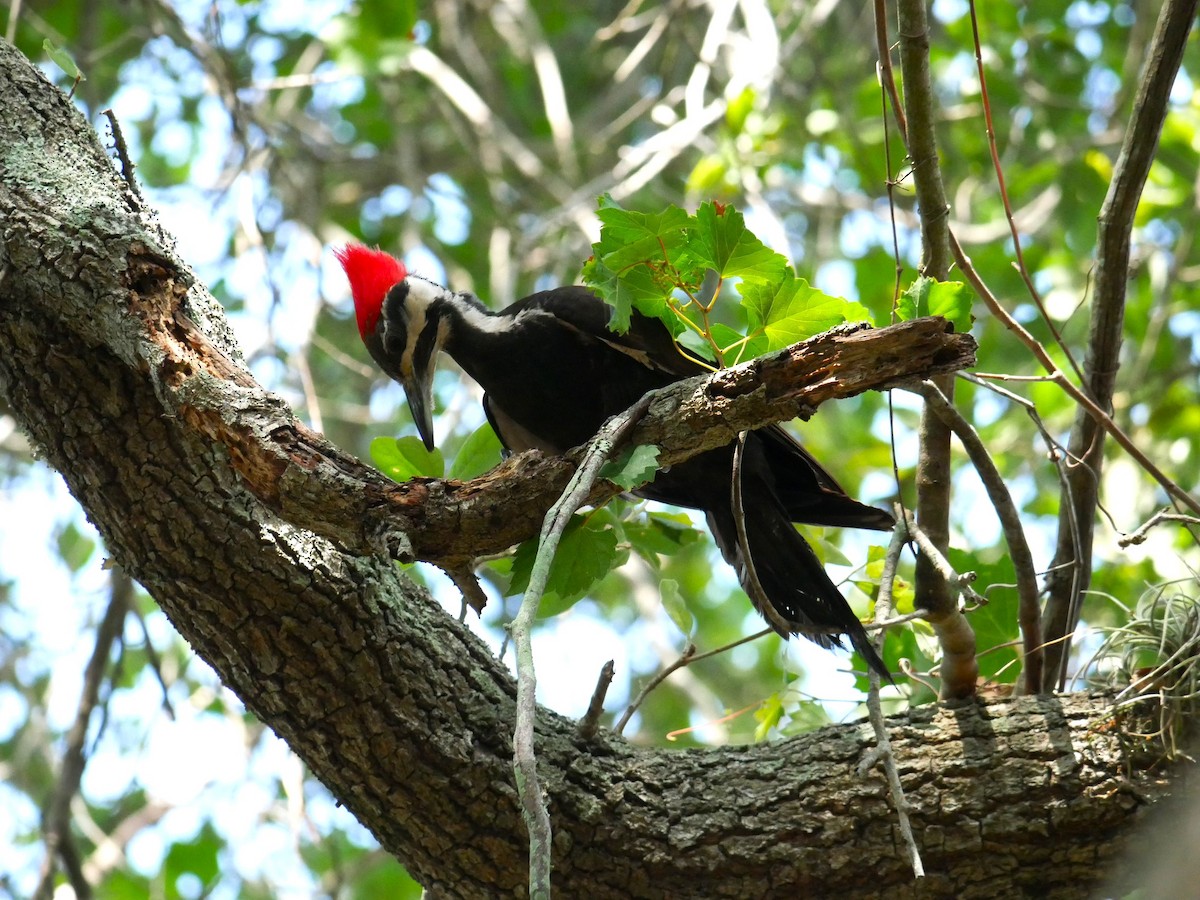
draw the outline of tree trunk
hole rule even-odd
[[[397,572],[391,557],[420,545],[420,523],[449,488],[427,485],[410,495],[404,533],[366,524],[349,535],[345,509],[360,509],[362,523],[372,523],[394,488],[296,423],[282,402],[259,389],[242,365],[220,310],[176,256],[172,244],[124,185],[91,131],[68,101],[7,44],[0,46],[0,392],[98,527],[112,556],[147,588],[185,638],[258,717],[276,730],[330,789],[436,896],[488,897],[523,894],[527,851],[510,772],[515,683],[484,645]],[[568,897],[951,896],[1085,896],[1141,809],[1171,787],[1141,774],[1107,715],[1104,698],[1074,696],[919,709],[890,723],[929,877],[917,889],[898,843],[883,777],[871,766],[872,740],[864,726],[846,725],[770,745],[680,752],[638,749],[611,735],[582,741],[569,720],[543,711],[538,723],[539,761],[555,830],[555,887]],[[326,521],[312,497],[342,497],[342,509]]]

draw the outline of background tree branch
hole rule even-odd
[[[1102,410],[1111,410],[1124,331],[1124,319],[1134,216],[1154,158],[1168,107],[1169,96],[1181,66],[1197,10],[1197,0],[1165,0],[1147,54],[1121,148],[1098,219],[1094,291],[1084,363],[1084,391]],[[1043,631],[1047,641],[1044,690],[1064,683],[1071,636],[1079,622],[1083,596],[1091,584],[1093,528],[1098,502],[1106,433],[1102,425],[1084,406],[1077,409],[1068,445],[1070,463],[1067,469],[1070,490],[1060,509],[1057,544],[1046,582],[1047,598],[1043,614]]]

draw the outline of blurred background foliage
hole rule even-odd
[[[910,282],[921,250],[903,148],[883,117],[870,5],[842,2],[655,0],[579,4],[540,0],[351,4],[338,0],[293,3],[30,0],[8,6],[4,33],[65,90],[74,79],[51,61],[43,41],[70,54],[85,76],[73,98],[110,144],[101,110],[115,111],[147,195],[186,258],[225,305],[255,375],[336,443],[366,458],[372,439],[413,432],[399,391],[367,363],[330,246],[355,238],[401,254],[419,272],[502,306],[536,289],[575,281],[597,235],[596,197],[606,191],[627,208],[647,211],[715,199],[738,205],[753,230],[823,291],[857,300],[887,321],[899,262]],[[87,766],[70,812],[82,872],[109,897],[417,896],[418,888],[184,646],[149,598],[134,588],[115,642],[101,647],[98,707],[86,727]],[[980,24],[999,149],[1029,268],[1068,344],[1078,352],[1088,328],[1088,290],[1098,211],[1124,130],[1157,5],[1051,0],[1036,4],[983,4]],[[42,814],[54,792],[100,622],[121,593],[98,538],[0,406],[0,894],[29,895],[43,867]],[[546,704],[580,715],[605,658],[618,662],[607,708],[617,716],[651,675],[677,658],[690,638],[703,653],[761,628],[715,549],[681,518],[628,505],[613,508],[642,554],[616,548],[626,563],[541,628],[535,647]],[[1200,468],[1200,248],[1196,248],[1200,103],[1194,35],[1136,227],[1116,418],[1180,485],[1195,486]],[[855,715],[858,696],[845,659],[770,636],[682,668],[647,698],[626,731],[636,741],[687,745],[773,738]],[[967,8],[963,0],[934,0],[931,57],[952,226],[991,288],[1037,337],[1050,342],[1012,264],[1013,250],[988,153]],[[1071,671],[1083,673],[1102,629],[1124,624],[1149,586],[1164,584],[1193,603],[1199,556],[1187,531],[1161,526],[1142,546],[1116,545],[1165,502],[1161,490],[1109,445],[1093,589]],[[917,403],[899,393],[844,402],[797,428],[810,448],[862,500],[887,504],[898,492],[912,503]],[[1014,581],[994,515],[975,476],[959,458],[952,515],[956,565],[976,571],[991,604],[973,613],[984,675],[1003,685],[1017,677]],[[963,381],[956,402],[980,431],[1019,503],[1038,564],[1051,558],[1060,479],[1024,407]],[[437,381],[439,443],[448,461],[482,421],[477,390],[446,363]],[[978,310],[979,370],[1023,377],[1041,374],[1024,348]],[[811,531],[835,573],[868,583],[880,556],[861,535]],[[1005,387],[1032,402],[1050,433],[1064,441],[1074,409],[1059,389],[1039,381],[1011,381]],[[504,598],[508,561],[484,569],[491,602],[474,628],[499,651],[515,601]],[[919,624],[891,634],[886,659],[929,671],[937,645]],[[437,570],[411,569],[456,614],[460,598]],[[894,694],[892,704],[931,699],[925,674]]]

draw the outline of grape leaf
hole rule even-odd
[[[941,282],[921,275],[903,292],[897,307],[898,318],[903,321],[925,316],[938,315],[945,317],[954,325],[955,331],[965,333],[970,331],[973,321],[971,313],[973,294],[972,290],[961,282]]]
[[[651,214],[625,210],[607,194],[599,198],[597,215],[602,224],[600,240],[592,245],[592,257],[583,268],[583,280],[616,309],[609,327],[622,334],[628,329],[631,310],[635,308],[646,315],[663,319],[676,334],[679,328],[671,319],[668,302],[680,277],[674,267],[695,220],[682,209],[671,205],[661,212]]]
[[[659,448],[653,445],[640,445],[627,449],[616,458],[606,463],[599,472],[600,476],[627,490],[631,490],[644,484],[653,478],[656,471]]]
[[[621,276],[625,269],[645,264],[666,262],[670,251],[682,246],[686,232],[695,221],[683,210],[671,204],[660,213],[645,213],[623,209],[609,198],[606,203],[603,197],[597,214],[602,224],[601,240],[593,245],[593,254]]]
[[[489,423],[485,423],[468,437],[461,446],[450,467],[447,477],[462,480],[468,480],[492,469],[501,462],[502,444]]]
[[[861,304],[828,295],[809,285],[807,280],[795,277],[789,267],[777,282],[770,284],[743,284],[741,290],[743,301],[752,331],[761,329],[767,337],[769,351],[777,350],[820,333],[847,321],[861,321],[869,319],[869,313]]]
[[[686,514],[656,512],[648,514],[643,520],[635,519],[621,523],[626,542],[654,568],[658,568],[660,555],[672,555],[680,549],[701,539],[700,533],[695,529]]]
[[[735,208],[711,201],[701,205],[696,214],[696,239],[688,244],[688,253],[704,268],[712,268],[726,278],[739,277],[746,281],[775,282],[781,278],[787,265],[786,260],[779,254],[767,247],[746,227],[743,214]]]
[[[663,579],[659,584],[660,595],[664,609],[671,620],[679,629],[685,637],[690,637],[693,633],[695,625],[694,617],[681,594],[678,582],[673,579]]]
[[[587,515],[575,515],[565,529],[552,562],[546,588],[539,609],[539,616],[547,617],[559,614],[587,595],[598,582],[623,562],[627,552],[619,550],[615,516],[606,510],[597,510]],[[523,593],[527,589],[539,542],[536,537],[520,545],[514,555],[507,595]]]

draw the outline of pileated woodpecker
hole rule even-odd
[[[535,449],[558,454],[588,441],[607,418],[630,407],[648,391],[706,371],[678,347],[663,323],[634,312],[630,329],[622,335],[608,329],[609,307],[586,287],[570,286],[536,293],[496,313],[469,293],[455,292],[408,272],[403,263],[386,253],[353,244],[335,251],[351,285],[359,332],[369,352],[385,373],[403,385],[417,429],[427,448],[434,448],[431,389],[437,355],[444,350],[484,389],[485,414],[503,444],[511,451]],[[890,514],[852,499],[802,445],[777,425],[748,433],[742,459],[742,505],[745,535],[741,542],[731,497],[733,446],[708,451],[663,471],[636,493],[645,498],[704,511],[717,545],[760,612],[780,635],[801,634],[824,647],[842,646],[838,636],[844,633],[873,669],[891,679],[860,623],[793,522],[887,530],[895,524]]]

